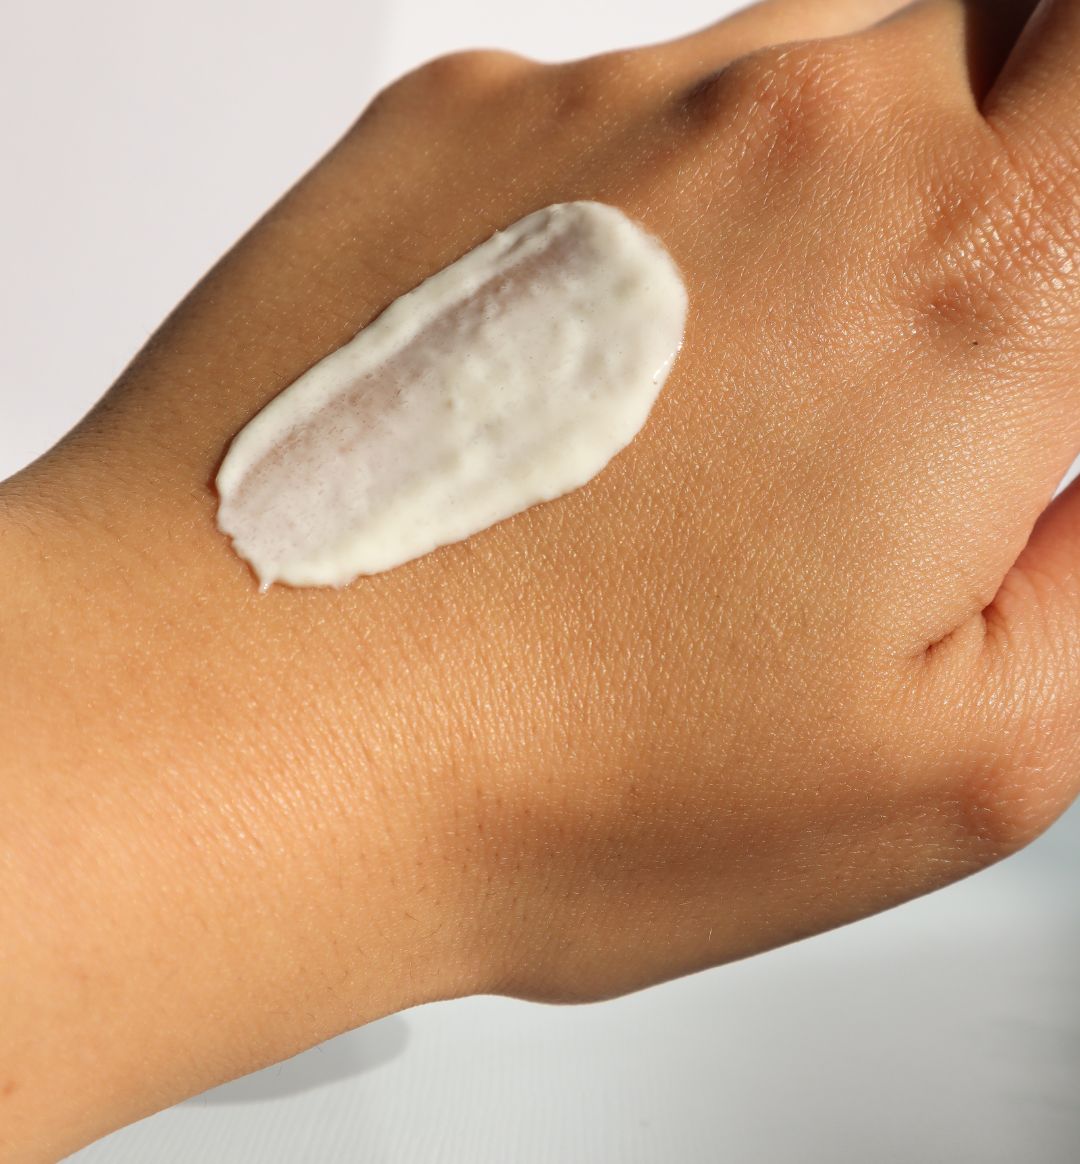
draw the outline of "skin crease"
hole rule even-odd
[[[492,51],[438,58],[383,91],[342,141],[236,246],[175,311],[92,414],[53,451],[0,489],[3,666],[0,670],[0,996],[20,1003],[0,1011],[0,1160],[48,1161],[148,1112],[368,1020],[431,999],[491,991],[556,1002],[601,999],[768,949],[874,913],[967,875],[1029,843],[1065,809],[1080,788],[1080,498],[1073,489],[1045,507],[1080,444],[1076,397],[1078,162],[1077,4],[1052,2],[1021,32],[1033,6],[949,2],[805,4],[775,0],[676,42],[551,66]],[[335,591],[274,588],[265,596],[214,526],[213,476],[229,439],[274,395],[417,282],[532,209],[575,198],[614,203],[662,239],[681,267],[691,299],[685,346],[642,434],[585,488],[392,571]]]

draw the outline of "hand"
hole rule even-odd
[[[250,1053],[265,1059],[410,1002],[485,990],[547,1000],[598,999],[750,954],[871,914],[973,872],[1036,838],[1080,788],[1080,497],[1074,488],[1045,508],[1080,444],[1073,371],[1078,351],[1077,250],[1080,234],[1080,5],[1053,0],[1028,24],[1031,5],[925,0],[889,16],[887,2],[806,6],[775,0],[681,41],[552,66],[487,51],[436,59],[383,92],[339,145],[240,243],[174,314],[101,405],[55,452],[6,486],[14,560],[41,590],[8,638],[36,664],[10,701],[43,700],[55,713],[21,732],[25,764],[100,777],[104,798],[90,814],[113,843],[152,827],[169,858],[192,851],[200,909],[260,966],[260,990],[281,1002],[318,982],[315,1022],[285,1024]],[[265,596],[213,526],[212,474],[228,440],[269,398],[405,291],[500,227],[545,204],[584,197],[617,204],[663,239],[684,272],[691,304],[685,347],[642,435],[585,489],[341,592],[276,588]],[[88,676],[110,695],[70,726]],[[64,618],[64,656],[42,654],[43,627]],[[211,1080],[196,1071],[160,1090],[158,1104]],[[144,779],[154,788],[139,811],[110,812]],[[214,999],[227,988],[203,966],[200,989]],[[116,917],[138,914],[121,894]]]

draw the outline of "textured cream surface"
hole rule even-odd
[[[396,300],[350,341],[315,365],[264,407],[234,439],[217,476],[219,526],[265,587],[276,581],[297,585],[344,585],[357,576],[387,570],[587,483],[640,431],[681,345],[687,302],[679,271],[662,245],[619,210],[593,201],[548,206],[512,224]]]

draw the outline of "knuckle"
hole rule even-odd
[[[1031,131],[1027,141],[1019,144],[1003,135],[998,138],[1005,147],[1013,187],[1021,191],[1025,201],[1041,222],[1053,224],[1055,232],[1070,239],[1074,245],[1080,237],[1080,180],[1078,166],[1080,159],[1080,133],[1068,129],[1060,133],[1041,126]]]
[[[489,49],[471,49],[458,51],[436,57],[420,66],[417,75],[426,85],[442,90],[461,91],[473,91],[498,86],[538,66],[529,59],[509,51]]]
[[[989,709],[971,735],[954,753],[963,757],[957,764],[958,777],[949,781],[945,800],[954,812],[966,848],[989,862],[1008,855],[1034,842],[1067,807],[1074,793],[1076,759],[1075,718],[1052,667],[1032,667],[1032,658],[1026,656],[1024,680],[994,684],[984,706]]]
[[[1046,213],[1046,201],[1040,190],[1003,155],[993,149],[976,153],[964,163],[965,175],[951,178],[921,195],[919,224],[911,247],[901,248],[895,270],[895,285],[914,314],[917,325],[945,337],[958,348],[1004,344],[1010,351],[1018,340],[1028,347],[1058,338],[1041,325],[1044,313],[1053,307],[1064,287],[1075,282],[1075,237],[1080,237],[1080,223],[1067,224],[1059,213]]]
[[[960,851],[972,854],[981,866],[1022,849],[1038,836],[1039,828],[1029,797],[1017,795],[1018,785],[1011,767],[1003,758],[968,762],[959,778],[950,781],[943,797],[944,815],[958,827]]]
[[[1002,225],[1000,232],[1015,280],[1042,300],[1055,297],[1064,288],[1075,289],[1077,278],[1076,250],[1080,235],[1080,199],[1075,166],[1045,160],[1025,167],[1016,158],[1006,158],[1001,162],[995,189]]]
[[[498,90],[520,77],[541,67],[537,62],[509,51],[489,49],[471,49],[457,51],[431,58],[396,80],[381,94],[380,98],[417,98],[422,101],[454,99],[485,95]]]
[[[894,284],[918,334],[922,333],[956,351],[982,346],[986,353],[1029,332],[1029,314],[1035,304],[1030,294],[1032,268],[1042,267],[1044,241],[1030,231],[1030,213],[1016,190],[980,174],[925,192],[918,212],[922,219],[894,263]]]
[[[1009,616],[990,605],[986,630],[944,649],[934,669],[918,668],[917,682],[887,689],[890,720],[900,731],[889,730],[887,745],[875,740],[874,754],[883,757],[896,774],[898,802],[913,805],[920,837],[953,869],[972,873],[1031,844],[1061,815],[1075,794],[1080,753],[1080,690],[1074,699],[1061,675],[1070,652],[1043,653],[1026,628],[1009,625]]]
[[[862,118],[869,94],[867,60],[859,45],[846,37],[764,48],[737,59],[700,81],[677,98],[684,119],[708,132],[718,129],[736,129],[741,138],[767,143],[771,148],[799,146],[819,141]]]
[[[1034,841],[1049,825],[1057,814],[1051,814],[1045,797],[1040,794],[1039,788],[1045,779],[1045,767],[1015,764],[1007,755],[978,761],[968,760],[959,778],[951,782],[944,799],[947,815],[957,822],[961,851],[974,856],[978,864],[988,864],[1016,852]]]
[[[650,82],[656,75],[656,63],[644,51],[631,49],[611,51],[567,62],[556,66],[558,78],[556,98],[556,110],[559,116],[590,115],[602,116],[613,112],[635,95],[648,90]]]

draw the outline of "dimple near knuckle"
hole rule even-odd
[[[1031,164],[1016,152],[999,150],[990,155],[973,191],[969,184],[967,229],[958,235],[974,265],[989,276],[1000,297],[1023,311],[1014,312],[1014,322],[1037,320],[1042,307],[1060,300],[1061,293],[1076,289],[1077,247],[1080,242],[1080,196],[1075,165],[1049,163],[1046,158]]]
[[[628,98],[641,92],[656,75],[656,67],[649,55],[641,50],[616,50],[567,62],[554,68],[557,79],[556,108],[560,116],[587,115],[604,115],[618,109]]]
[[[799,142],[816,140],[851,124],[864,114],[870,94],[867,62],[857,46],[844,38],[765,48],[741,57],[696,83],[677,98],[690,124],[711,132],[731,127],[769,141]]]
[[[1047,291],[1070,262],[1060,241],[1034,213],[1030,195],[1021,184],[992,174],[966,178],[935,192],[923,202],[922,223],[911,246],[902,253],[895,284],[914,309],[919,324],[973,348],[983,345],[986,353],[1003,344],[1008,348],[1035,338],[1041,310],[1047,301]]]

